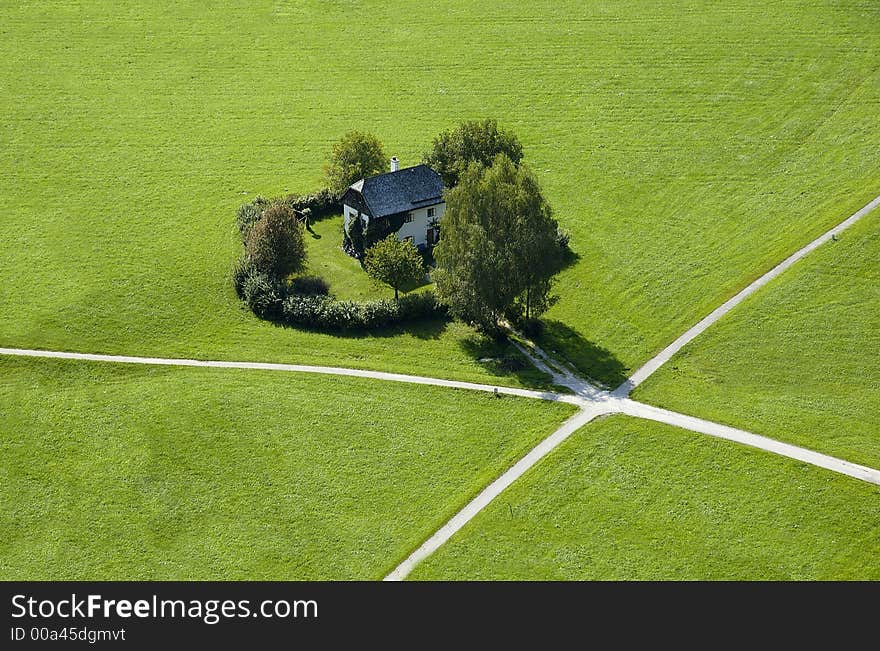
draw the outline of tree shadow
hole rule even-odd
[[[427,273],[417,281],[412,283],[405,283],[400,289],[401,292],[408,293],[420,288],[430,285],[432,281]]]
[[[560,391],[561,388],[553,384],[551,376],[537,369],[508,341],[497,341],[476,333],[458,342],[464,352],[476,360],[480,366],[491,374],[499,377],[516,378],[522,385],[530,388]]]
[[[574,251],[569,248],[565,248],[559,259],[559,262],[557,272],[561,271],[578,263],[581,257],[580,254]]]
[[[560,321],[550,319],[544,321],[544,330],[537,342],[547,353],[563,362],[567,363],[588,379],[610,389],[615,388],[626,380],[629,369],[610,351],[585,338],[578,332]]]

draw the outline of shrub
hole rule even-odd
[[[253,268],[244,278],[242,285],[243,299],[251,310],[258,316],[265,319],[275,319],[282,315],[283,288],[277,280]]]
[[[244,284],[247,277],[257,272],[256,268],[250,260],[246,253],[238,259],[233,268],[232,275],[233,285],[237,295],[240,299],[244,299]]]
[[[317,276],[303,276],[292,279],[290,286],[292,293],[302,295],[328,295],[330,286],[326,280]]]
[[[424,291],[418,293],[406,295],[398,301],[398,316],[401,321],[413,320],[429,316],[446,316],[448,313],[448,308],[438,300],[433,291]]]
[[[280,278],[301,268],[305,262],[306,250],[302,229],[291,208],[284,203],[273,203],[264,210],[262,216],[250,229],[246,243],[247,253],[251,261],[259,270],[268,275]]]
[[[338,212],[341,206],[335,193],[327,187],[314,193],[302,196],[293,194],[284,199],[285,203],[289,204],[292,209],[299,213],[304,213],[309,210],[311,220],[319,219],[328,215]]]
[[[237,210],[237,224],[242,241],[246,242],[249,233],[254,224],[259,220],[262,214],[262,209],[253,203],[245,203]]]
[[[422,318],[446,316],[446,308],[438,303],[432,293],[427,292],[403,297],[399,301],[385,299],[360,303],[355,301],[337,301],[327,296],[311,296],[290,294],[282,300],[281,319],[289,325],[298,325],[323,330],[335,330],[342,331],[380,328]]]
[[[387,299],[366,302],[362,304],[361,316],[364,328],[369,329],[386,327],[391,324],[399,320],[399,302]]]

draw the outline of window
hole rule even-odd
[[[413,222],[413,215],[412,213],[408,213],[405,217],[404,219],[404,223],[409,223]]]
[[[414,240],[413,236],[405,236],[403,240],[404,242],[408,242],[412,243]]]
[[[436,209],[434,208],[428,208],[427,213],[428,220],[435,217]]]

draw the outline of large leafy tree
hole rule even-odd
[[[348,186],[360,179],[378,174],[387,171],[390,162],[384,151],[383,146],[376,136],[356,131],[352,131],[345,134],[340,141],[333,145],[329,162],[325,168],[325,173],[328,186],[337,196],[341,195]]]
[[[423,162],[440,174],[446,187],[453,188],[471,163],[478,163],[483,166],[490,166],[498,154],[503,154],[515,165],[519,164],[523,156],[522,146],[515,135],[499,128],[495,120],[488,119],[480,121],[465,121],[455,128],[443,132],[433,140],[432,149],[424,157]]]
[[[303,267],[306,259],[306,249],[302,227],[290,206],[280,202],[269,205],[248,232],[246,242],[246,253],[251,263],[260,271],[270,276],[281,278]]]
[[[377,243],[366,251],[364,262],[365,269],[369,276],[378,283],[386,285],[394,289],[396,299],[398,299],[400,289],[417,284],[423,278],[425,273],[422,259],[415,246],[410,241],[399,241],[393,233]]]
[[[461,178],[460,183],[446,194],[446,210],[443,220],[443,238],[435,251],[437,269],[434,273],[438,294],[454,315],[490,334],[499,333],[499,319],[514,310],[528,317],[536,317],[552,302],[550,291],[552,278],[560,269],[560,249],[556,242],[557,224],[536,180],[528,169],[517,166],[503,154],[499,154],[488,168],[472,162]]]

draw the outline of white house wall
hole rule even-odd
[[[427,244],[427,231],[431,222],[440,220],[445,211],[445,202],[436,205],[409,211],[413,218],[412,222],[405,222],[397,232],[397,236],[400,241],[412,236],[413,244],[418,246]],[[352,219],[358,215],[357,209],[344,204],[344,226],[346,233]],[[432,208],[436,211],[432,218],[428,218],[428,208]],[[368,215],[362,215],[365,228],[369,221]]]
[[[408,237],[412,237],[413,243],[418,246],[427,244],[427,232],[430,222],[438,220],[443,216],[445,209],[445,203],[441,203],[436,205],[409,211],[413,218],[412,222],[405,222],[397,232],[397,236],[399,240],[403,240]],[[435,215],[430,219],[427,217],[429,208],[435,208]]]
[[[344,228],[347,233],[350,225],[352,218],[356,217],[358,213],[357,209],[354,208],[344,204]]]

